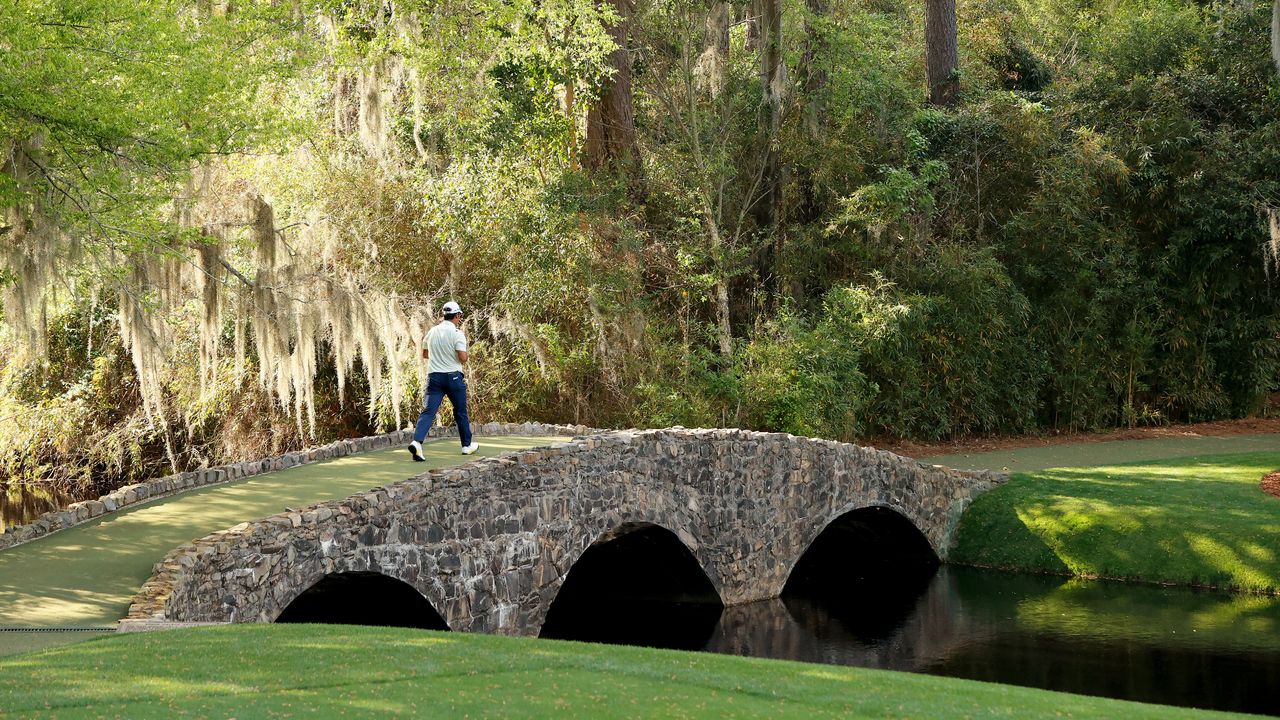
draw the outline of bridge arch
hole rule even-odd
[[[692,539],[682,528],[679,533],[653,521],[626,521],[599,535],[573,560],[568,573],[559,584],[539,630],[539,636],[548,638],[699,649],[709,636],[724,607],[718,589],[681,533]]]
[[[426,615],[425,625],[415,623],[338,621],[333,624],[389,625],[451,630],[443,615],[448,598],[435,578],[439,560],[417,548],[398,545],[362,545],[358,535],[339,542],[331,538],[315,542],[295,542],[288,550],[262,562],[253,572],[262,579],[250,578],[251,582],[260,582],[273,576],[289,578],[288,582],[271,583],[270,590],[257,595],[258,603],[227,608],[229,621],[283,622],[332,622],[328,620],[297,620],[299,616],[327,615],[337,618],[357,615],[362,604],[376,611],[378,598],[365,598],[369,594],[379,594],[405,612],[393,613],[391,608],[382,609],[390,617],[405,617],[410,607]],[[345,609],[333,607],[337,603],[348,605]]]
[[[442,630],[449,630],[448,625],[426,597],[415,588],[402,580],[376,571],[352,571],[327,574],[293,598],[275,619],[275,623],[307,623],[350,624]]]
[[[814,618],[813,610],[799,611],[802,606],[822,608],[821,616],[844,627],[845,631],[867,643],[883,642],[898,633],[914,611],[917,601],[926,591],[941,562],[927,536],[899,509],[888,504],[871,504],[844,510],[825,525],[797,559],[782,591],[782,602],[797,615]]]
[[[931,577],[941,562],[939,556],[929,539],[902,509],[889,503],[873,503],[863,505],[849,504],[832,514],[826,523],[817,527],[792,562],[783,592],[829,594],[843,592],[860,581],[874,581],[888,577]]]

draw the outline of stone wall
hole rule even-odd
[[[419,590],[454,630],[536,635],[559,588],[580,555],[595,542],[646,525],[658,525],[674,533],[690,550],[727,606],[778,596],[797,559],[828,524],[851,510],[872,506],[889,507],[913,523],[943,559],[959,516],[973,497],[1005,479],[1001,475],[953,471],[873,449],[827,441],[737,430],[673,430],[611,432],[426,473],[403,482],[237,526],[173,550],[134,600],[123,629],[173,622],[271,622],[296,597],[331,572],[374,571],[399,579]]]
[[[405,444],[412,439],[412,429],[378,435],[338,441],[326,445],[263,459],[184,472],[120,488],[95,500],[76,502],[62,509],[45,513],[29,524],[9,528],[0,535],[0,551],[16,546],[125,508],[199,487],[218,484],[319,461]],[[561,426],[532,423],[518,424],[491,423],[482,425],[473,424],[474,431],[480,435],[569,436],[592,431],[584,426]],[[437,437],[457,437],[457,427],[444,427],[433,430]]]

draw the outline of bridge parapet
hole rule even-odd
[[[795,563],[826,525],[853,509],[888,507],[916,525],[940,558],[945,558],[958,517],[973,497],[1003,480],[1002,475],[953,471],[870,448],[772,433],[675,429],[614,432],[576,437],[570,442],[429,472],[396,484],[236,526],[171,551],[133,602],[125,627],[174,622],[271,622],[301,593],[332,572],[379,572],[410,584],[429,600],[453,630],[536,635],[556,594],[577,559],[591,544],[636,527],[656,525],[673,532],[697,560],[727,606],[779,595]]]

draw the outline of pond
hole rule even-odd
[[[12,485],[6,487],[0,485],[0,532],[5,532],[14,527],[26,524],[38,518],[41,514],[64,507],[79,500],[98,498],[97,492],[89,492],[85,497],[79,497],[44,486],[26,485]]]
[[[555,636],[703,650],[713,652],[925,673],[1170,705],[1280,715],[1280,598],[1008,573],[944,566],[925,583],[867,583],[833,598],[793,596],[723,609],[696,603],[635,607],[594,617],[578,615],[575,628],[559,628]]]

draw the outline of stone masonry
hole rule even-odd
[[[399,579],[419,590],[454,630],[535,636],[566,575],[589,545],[635,528],[656,524],[674,533],[690,550],[727,606],[778,596],[797,560],[826,525],[852,510],[873,506],[888,507],[912,522],[943,560],[961,512],[975,496],[1005,480],[1000,474],[963,472],[924,464],[883,451],[829,441],[737,430],[675,430],[617,431],[575,438],[570,442],[429,472],[393,485],[236,526],[171,551],[136,597],[122,629],[143,629],[178,623],[271,622],[301,593],[332,572],[373,571]]]

